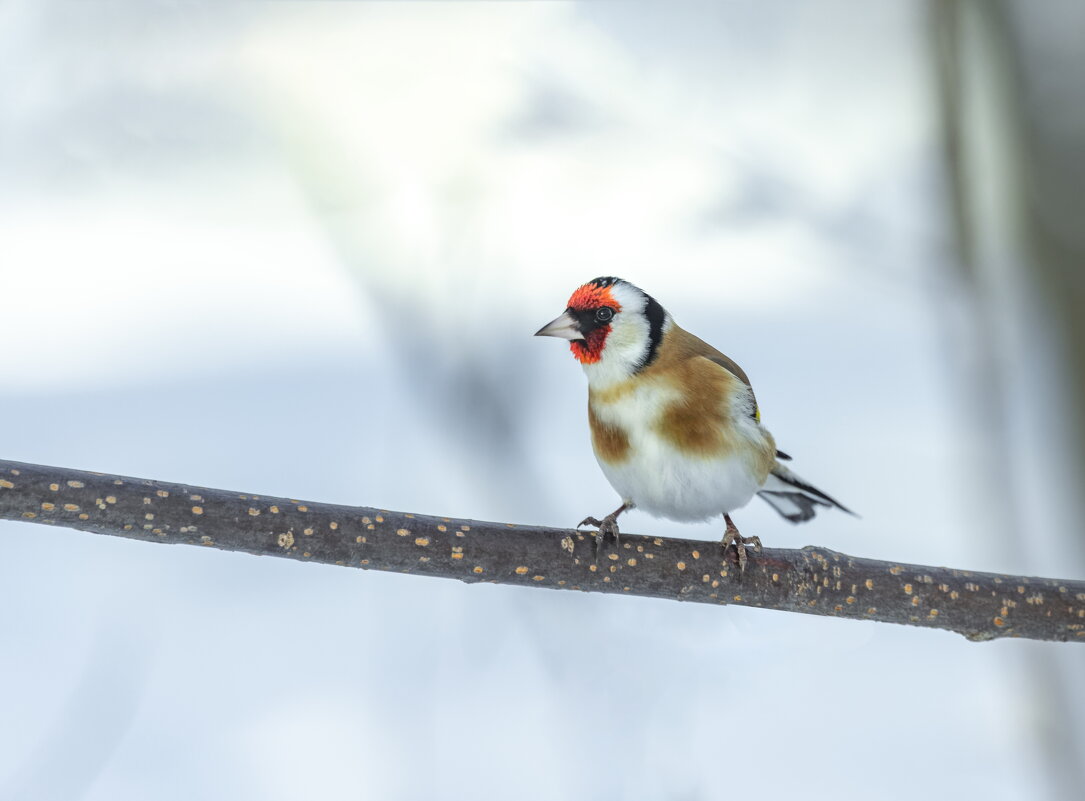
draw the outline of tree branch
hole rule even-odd
[[[991,574],[862,559],[811,546],[800,550],[768,549],[751,557],[746,573],[738,572],[733,550],[722,553],[718,543],[622,534],[620,547],[604,546],[595,558],[592,535],[570,530],[452,519],[254,495],[0,460],[0,518],[52,525],[155,542],[191,544],[306,561],[484,582],[635,595],[714,604],[728,604],[947,629],[977,641],[1005,637],[1085,642],[1085,582]]]

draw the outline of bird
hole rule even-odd
[[[568,340],[571,352],[583,368],[588,384],[588,420],[594,454],[606,479],[622,498],[621,506],[601,519],[588,516],[576,527],[596,526],[596,550],[609,535],[619,541],[618,516],[634,507],[657,517],[693,523],[723,516],[725,527],[720,548],[733,547],[741,573],[746,571],[748,545],[756,554],[762,551],[760,536],[742,536],[730,515],[757,495],[788,521],[795,523],[811,520],[819,508],[832,508],[855,514],[833,498],[802,479],[785,464],[793,458],[777,448],[773,435],[765,428],[749,377],[737,363],[694,335],[679,327],[657,300],[625,279],[609,276],[591,279],[572,292],[565,311],[535,334]]]

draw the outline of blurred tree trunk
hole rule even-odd
[[[1033,3],[986,0],[933,0],[930,7],[946,161],[959,264],[974,294],[977,345],[971,372],[978,427],[987,450],[978,461],[997,497],[988,505],[996,547],[1017,548],[1029,570],[1056,560],[1067,574],[1085,573],[1085,544],[1080,534],[1082,507],[1080,487],[1085,465],[1085,59],[1085,5],[1078,0]],[[1036,652],[1025,672],[1026,723],[1037,727],[1051,798],[1076,798],[1085,782],[1085,730],[1075,710],[1085,709],[1084,660],[1079,655]],[[1061,532],[1045,540],[1036,534],[1041,530]]]

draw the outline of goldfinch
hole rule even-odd
[[[569,340],[571,350],[588,378],[588,416],[594,453],[606,478],[623,499],[620,507],[600,520],[590,516],[579,524],[597,526],[597,540],[619,535],[617,517],[634,506],[653,515],[679,521],[700,521],[723,515],[726,526],[721,547],[734,546],[741,571],[748,562],[747,544],[760,553],[760,537],[742,537],[729,515],[758,495],[793,524],[813,518],[818,507],[834,507],[851,513],[833,498],[802,480],[781,463],[792,458],[777,449],[773,437],[761,423],[757,402],[747,375],[734,361],[678,326],[656,300],[626,280],[601,276],[575,289],[564,313],[535,333]]]

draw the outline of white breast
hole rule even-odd
[[[604,475],[624,500],[653,515],[680,521],[697,521],[728,513],[747,504],[761,486],[754,467],[753,443],[763,441],[764,433],[758,424],[744,415],[735,418],[735,424],[745,436],[738,438],[742,442],[750,441],[751,447],[721,458],[703,458],[685,455],[657,433],[653,425],[666,406],[677,398],[677,391],[659,382],[642,382],[636,389],[610,402],[594,402],[593,408],[599,420],[619,427],[627,433],[630,445],[629,457],[617,465],[598,460]]]

